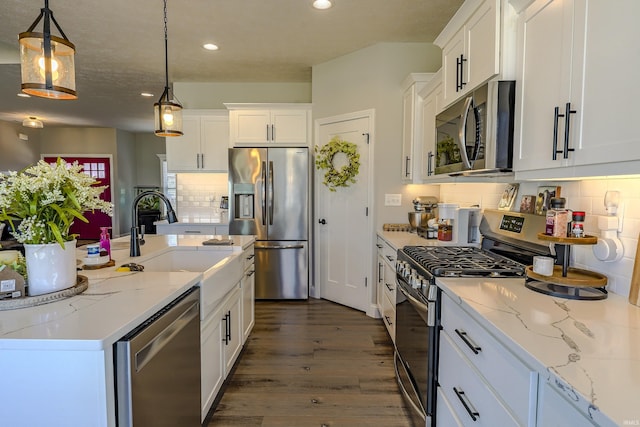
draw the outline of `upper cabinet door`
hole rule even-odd
[[[246,107],[247,104],[228,104],[230,123],[230,146],[276,145],[285,146],[308,146],[311,139],[310,131],[311,109],[307,103],[291,109],[292,104],[285,104],[280,108],[275,104],[267,104],[268,108],[260,109],[258,104],[250,104],[256,106],[256,109]]]
[[[554,120],[555,107],[563,106],[570,99],[571,44],[573,29],[573,0],[538,0],[522,13],[518,24],[520,53],[518,59],[518,75],[516,87],[518,94],[516,104],[516,127],[515,131],[516,147],[514,154],[514,166],[516,171],[542,168],[552,165],[554,122],[561,126],[560,119]],[[561,128],[558,128],[556,144],[562,144]],[[556,161],[559,167],[563,162],[561,154]]]
[[[635,17],[640,16],[640,2],[633,0],[619,0],[613,8],[609,3],[593,0],[537,0],[521,14],[518,23],[518,95],[514,168],[521,178],[536,178],[535,174],[523,172],[543,170],[546,178],[588,175],[637,173],[637,163],[640,159],[640,137],[634,125],[636,103],[640,96],[640,86],[633,83],[640,65],[639,28],[634,22]],[[611,64],[620,64],[612,69]]]
[[[182,171],[197,171],[199,166],[200,144],[200,118],[197,116],[192,116],[183,114],[183,135],[178,137],[169,137],[165,138],[166,144],[166,149],[167,167],[169,172]]]
[[[443,98],[446,107],[491,78],[500,73],[500,43],[501,39],[500,0],[467,0],[434,43],[442,46]]]
[[[201,116],[201,153],[200,166],[203,171],[214,172],[226,172],[228,168],[229,122],[228,115],[209,116]]]

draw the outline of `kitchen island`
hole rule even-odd
[[[85,270],[78,272],[89,279],[89,288],[78,296],[34,307],[0,312],[0,363],[5,367],[0,384],[0,397],[6,406],[2,419],[2,425],[21,426],[48,425],[81,426],[115,426],[113,343],[191,288],[200,284],[204,276],[203,272],[175,271],[117,272],[116,267],[127,262],[144,264],[147,260],[170,251],[210,251],[215,266],[207,271],[211,285],[216,286],[215,273],[242,255],[244,249],[252,245],[254,236],[231,236],[234,245],[220,246],[204,246],[202,242],[214,236],[145,236],[146,244],[141,247],[142,256],[129,259],[129,237],[112,240],[112,258],[116,260],[116,266],[94,270]],[[80,260],[86,255],[86,248],[79,247],[77,253]]]

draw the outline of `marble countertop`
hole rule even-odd
[[[129,262],[140,263],[149,258],[171,250],[224,251],[230,254],[240,252],[254,241],[254,236],[229,236],[234,242],[232,246],[203,246],[202,242],[215,236],[147,235],[139,257],[129,258],[129,236],[112,240],[112,257],[116,262],[116,266],[94,270],[83,270],[78,273],[89,278],[89,288],[77,296],[35,307],[0,311],[0,350],[39,350],[43,349],[84,350],[100,350],[112,345],[117,340],[186,291],[199,283],[203,275],[197,272],[116,272],[116,267]],[[78,259],[82,259],[86,254],[84,247],[78,247]]]
[[[396,250],[403,248],[405,246],[460,246],[460,244],[456,242],[446,242],[435,239],[427,239],[420,236],[416,233],[399,231],[389,231],[379,230],[376,234],[388,243]],[[479,244],[470,244],[467,246],[479,246]]]
[[[524,287],[524,279],[467,279],[439,278],[437,282],[439,287],[456,301],[476,320],[486,328],[523,361],[538,372],[549,384],[575,404],[587,417],[591,417],[598,425],[607,426],[640,425],[640,309],[620,296],[609,292],[608,299],[597,301],[576,301],[541,294]]]

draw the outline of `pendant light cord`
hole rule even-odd
[[[169,85],[168,72],[168,41],[167,18],[167,0],[164,0],[164,31],[165,53],[165,90],[167,93],[167,99],[169,99],[168,92]]]

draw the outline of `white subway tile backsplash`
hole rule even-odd
[[[221,173],[184,173],[182,174],[176,174],[177,186],[177,209],[179,217],[182,222],[203,223],[219,222],[221,215],[219,208],[221,197],[228,195],[228,178],[227,174]]]
[[[573,265],[608,275],[608,290],[626,297],[629,293],[630,283],[640,231],[640,179],[606,179],[562,182],[521,182],[513,209],[518,211],[522,195],[537,195],[537,187],[551,185],[561,186],[561,196],[567,198],[567,208],[575,210],[582,210],[586,211],[585,230],[587,234],[600,235],[597,225],[597,216],[609,215],[604,206],[604,199],[606,191],[620,191],[620,204],[624,206],[622,232],[618,234],[624,248],[623,258],[615,262],[604,262],[596,259],[591,246],[574,246],[572,258]],[[440,201],[448,203],[456,203],[463,207],[478,204],[483,208],[496,209],[506,184],[465,184],[440,184]]]

